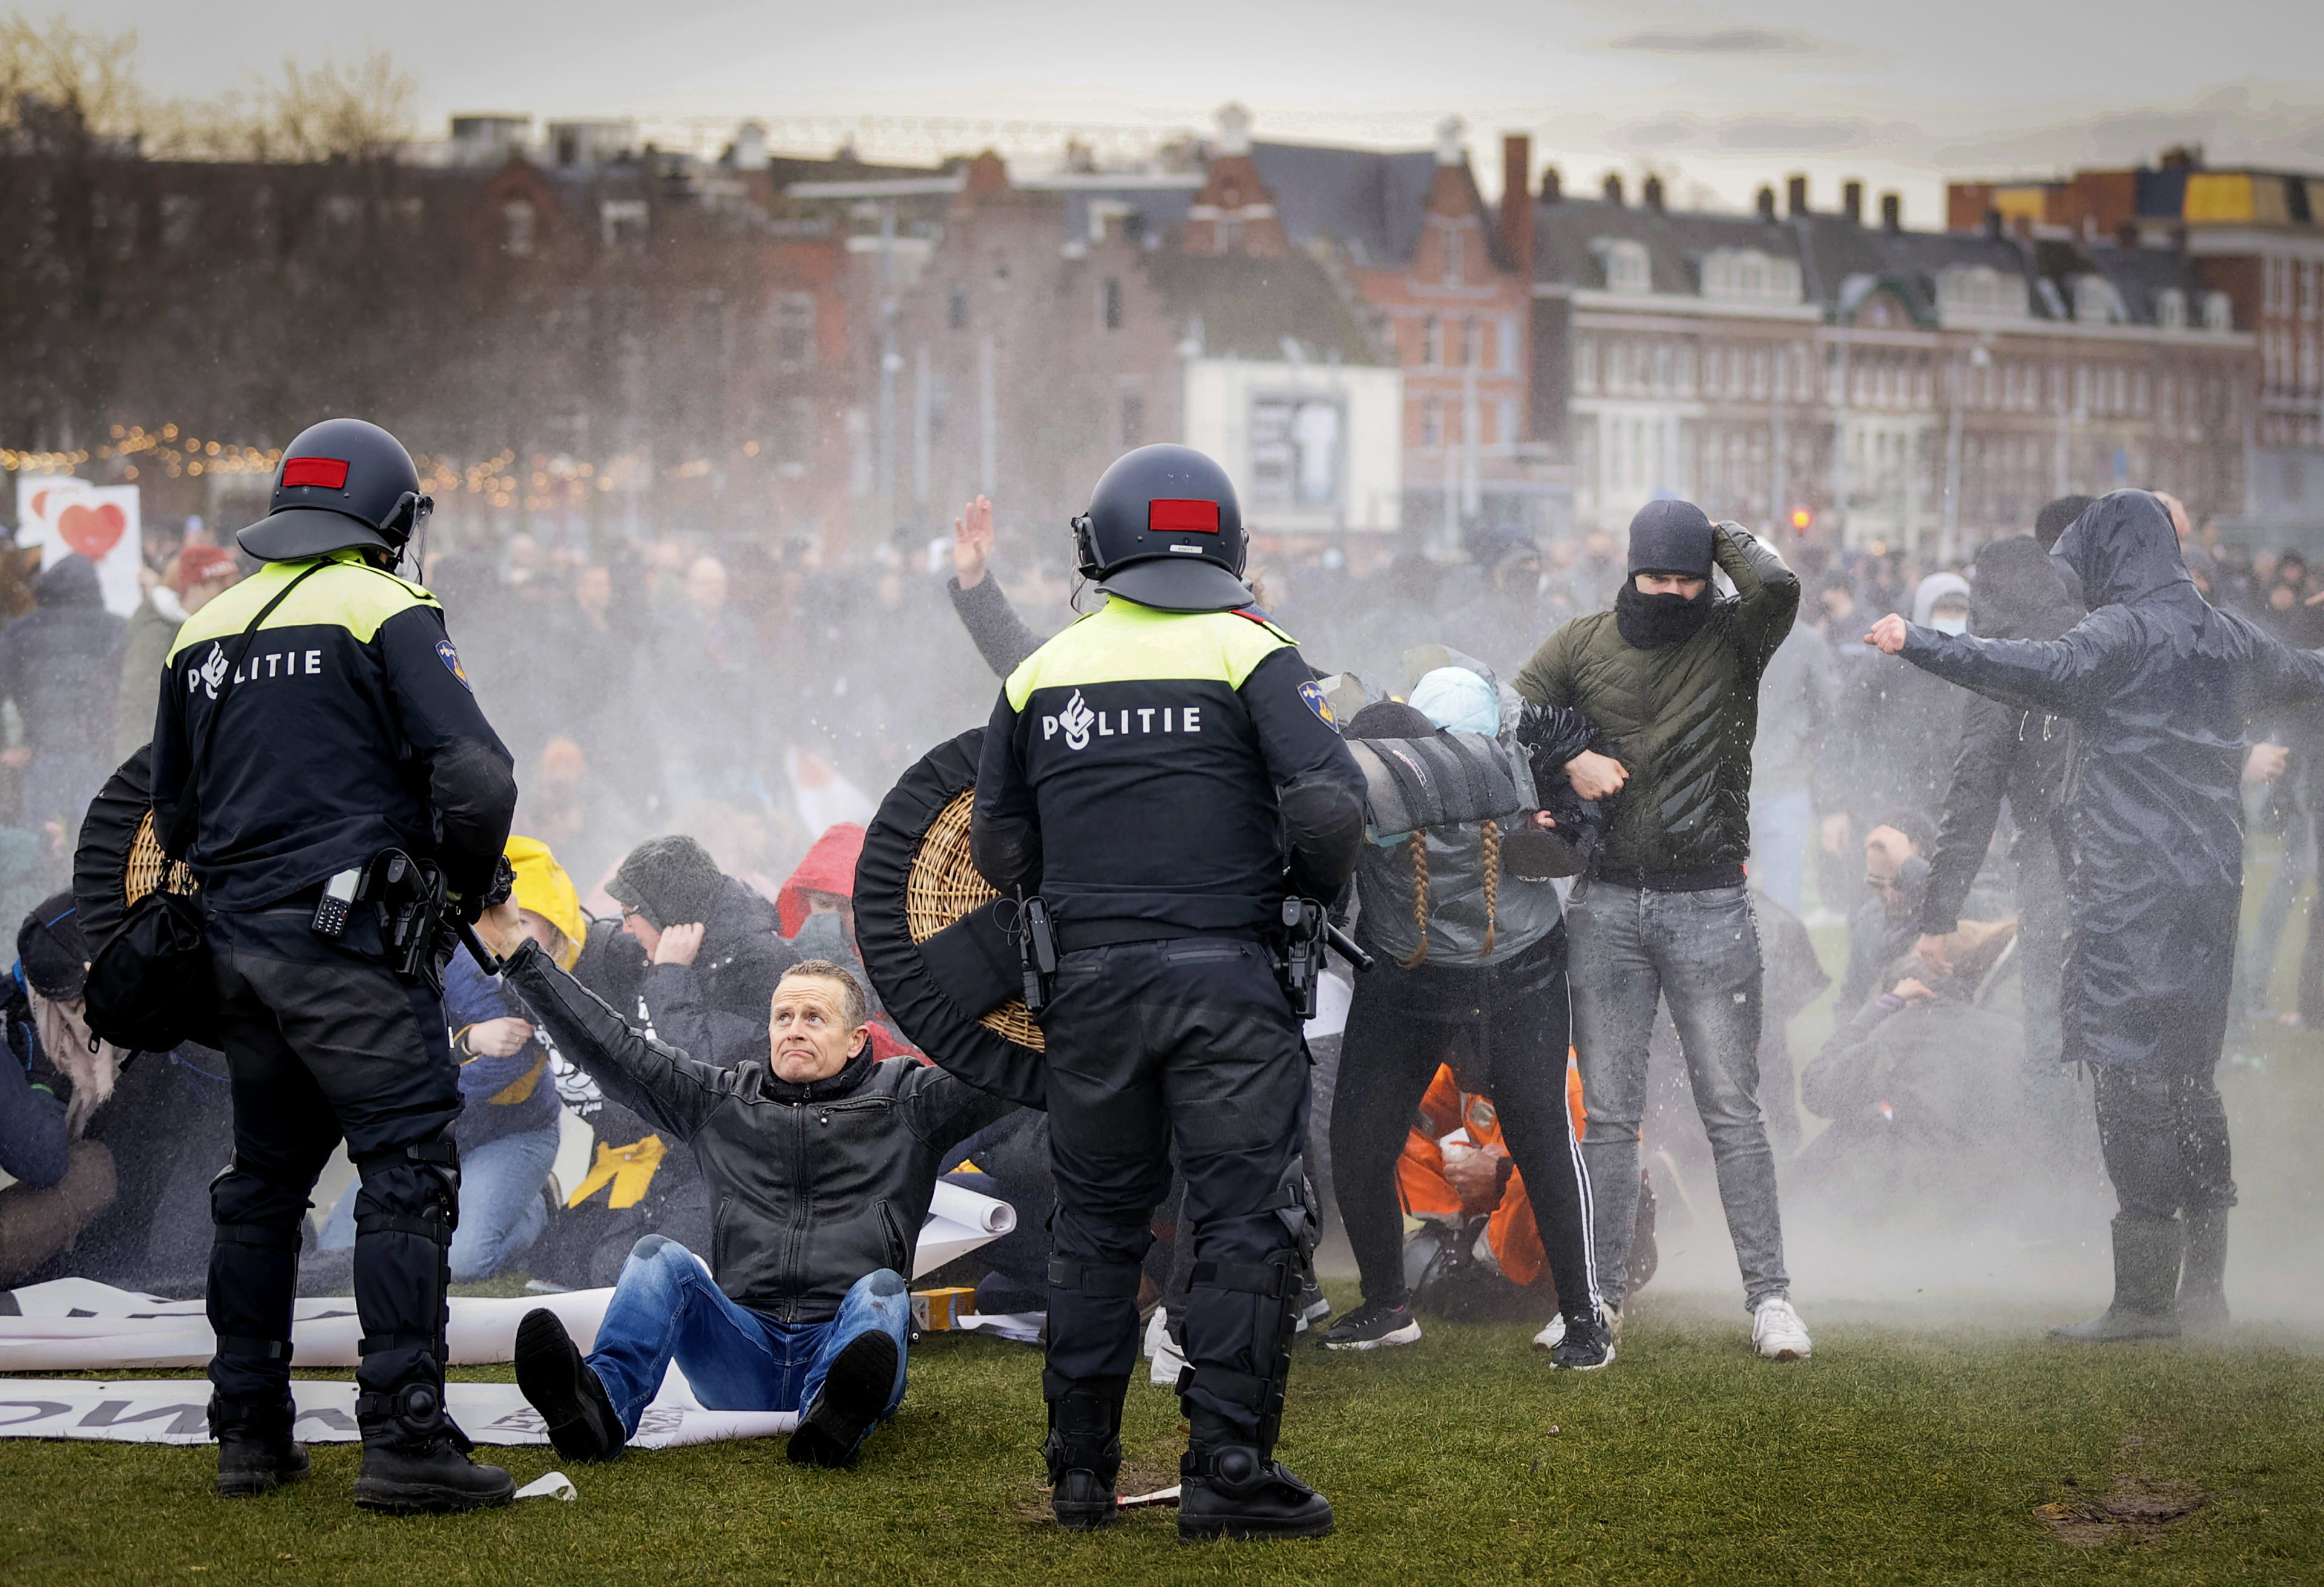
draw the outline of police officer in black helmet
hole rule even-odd
[[[984,741],[971,832],[977,868],[1004,892],[1037,896],[1054,921],[1058,957],[1042,1011],[1056,1182],[1045,1391],[1051,1426],[1045,1451],[1058,1522],[1083,1530],[1112,1518],[1122,1399],[1138,1356],[1138,1287],[1152,1210],[1165,1196],[1175,1145],[1194,1259],[1180,1392],[1192,1438],[1182,1465],[1181,1537],[1320,1536],[1333,1527],[1329,1502],[1274,1461],[1305,1259],[1315,1231],[1302,1160],[1309,1079],[1299,1021],[1276,966],[1286,895],[1328,902],[1345,882],[1362,834],[1362,779],[1296,644],[1257,609],[1240,577],[1247,548],[1235,493],[1223,470],[1198,451],[1161,444],[1133,450],[1107,470],[1074,531],[1080,567],[1111,599],[1035,651],[1007,680]]]
[[[151,765],[156,829],[199,880],[235,1109],[235,1156],[210,1187],[216,1229],[207,1296],[218,1348],[209,1370],[221,1494],[254,1495],[309,1474],[309,1460],[292,1435],[290,1331],[302,1222],[318,1173],[343,1135],[359,1174],[354,1287],[363,1331],[356,1408],[364,1445],[356,1502],[388,1511],[456,1510],[507,1502],[513,1486],[503,1470],[475,1464],[443,1402],[449,1244],[457,1213],[458,1161],[449,1130],[461,1104],[439,995],[447,911],[475,919],[492,884],[516,799],[511,758],[477,706],[433,595],[392,572],[430,504],[405,448],[377,426],[341,418],[309,427],[284,452],[267,518],[240,532],[241,547],[267,565],[185,623],[162,678]]]

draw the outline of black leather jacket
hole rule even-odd
[[[830,1079],[799,1086],[775,1079],[762,1057],[728,1067],[700,1061],[636,1032],[530,942],[507,961],[505,981],[567,1055],[609,1094],[689,1146],[715,1199],[710,1269],[720,1288],[736,1302],[780,1324],[826,1322],[855,1280],[885,1267],[910,1278],[912,1251],[940,1171],[950,1164],[959,1142],[1012,1111],[1014,1105],[911,1058],[871,1062],[867,1050]]]

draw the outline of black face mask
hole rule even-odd
[[[1681,643],[1701,631],[1711,608],[1710,583],[1692,599],[1674,594],[1641,594],[1633,579],[1625,581],[1618,593],[1615,606],[1618,631],[1627,642],[1640,650],[1654,650]]]

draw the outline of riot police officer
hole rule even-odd
[[[440,1001],[443,912],[476,916],[491,884],[515,803],[511,758],[476,704],[435,596],[392,572],[431,503],[403,447],[373,424],[337,418],[300,433],[281,458],[268,516],[238,536],[263,568],[200,610],[180,631],[162,677],[151,766],[156,829],[198,877],[232,1084],[235,1155],[210,1187],[215,1232],[207,1302],[218,1348],[209,1369],[221,1493],[252,1495],[309,1474],[309,1457],[291,1436],[290,1333],[302,1222],[318,1174],[343,1134],[361,1180],[355,1205],[355,1290],[363,1333],[356,1408],[364,1445],[356,1503],[390,1511],[454,1510],[507,1502],[513,1488],[505,1472],[468,1461],[468,1443],[444,1408],[448,1247],[456,1218],[458,1168],[450,1127],[461,1105]]]
[[[1271,1458],[1283,1406],[1302,1270],[1316,1227],[1301,1158],[1310,1093],[1300,1025],[1273,963],[1286,894],[1329,901],[1346,881],[1363,828],[1362,779],[1296,644],[1259,611],[1240,578],[1247,546],[1234,488],[1216,462],[1187,447],[1157,444],[1130,452],[1107,469],[1074,530],[1080,567],[1111,599],[1042,646],[1008,678],[982,744],[971,835],[977,868],[1005,893],[1036,894],[1054,920],[1057,963],[1041,1014],[1058,1205],[1052,1223],[1045,1451],[1058,1521],[1082,1530],[1112,1518],[1125,1384],[1137,1361],[1139,1266],[1176,1149],[1194,1259],[1179,1390],[1192,1436],[1182,1463],[1181,1537],[1316,1536],[1332,1529],[1329,1502]]]

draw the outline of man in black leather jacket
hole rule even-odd
[[[504,909],[487,916],[479,929],[506,960],[503,983],[608,1094],[691,1148],[716,1204],[708,1264],[666,1236],[647,1234],[633,1249],[586,1360],[551,1312],[538,1309],[521,1324],[515,1352],[518,1381],[567,1459],[604,1459],[620,1451],[675,1360],[705,1406],[727,1410],[801,1411],[788,1457],[802,1465],[844,1466],[902,1398],[910,1313],[905,1274],[938,1176],[962,1141],[1013,1106],[913,1059],[872,1059],[861,985],[837,965],[816,960],[792,966],[774,989],[767,1056],[729,1067],[704,1062],[638,1033],[512,927]]]

